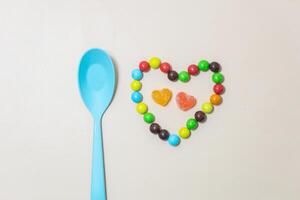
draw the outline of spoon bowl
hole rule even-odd
[[[102,116],[105,111],[108,107],[112,99],[114,93],[115,85],[115,71],[113,63],[111,59],[108,54],[104,51],[100,49],[91,49],[85,53],[81,60],[79,68],[79,74],[78,76],[80,93],[83,100],[86,106],[93,116],[94,118],[98,118]]]
[[[103,149],[102,134],[101,123],[102,117],[104,113],[110,104],[112,100],[114,94],[115,88],[115,71],[113,63],[111,59],[108,54],[104,51],[100,49],[91,49],[84,54],[81,60],[79,67],[78,80],[80,93],[84,103],[92,115],[94,120],[93,148],[92,165],[91,192],[91,200],[106,200],[106,194],[105,173]]]

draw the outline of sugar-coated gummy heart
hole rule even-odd
[[[190,95],[188,95],[184,92],[179,92],[176,96],[176,101],[178,106],[181,110],[186,111],[190,109],[195,106],[197,101],[196,102],[196,98]]]
[[[214,111],[214,106],[221,104],[223,99],[220,95],[224,93],[225,89],[221,83],[224,81],[224,77],[221,73],[221,65],[215,61],[210,63],[206,60],[199,60],[198,65],[194,64],[189,65],[187,69],[182,71],[178,74],[169,63],[163,62],[157,57],[153,57],[148,61],[140,61],[138,69],[133,70],[131,75],[133,79],[131,86],[133,92],[131,96],[132,101],[136,104],[136,111],[142,115],[144,120],[149,125],[150,132],[158,136],[162,140],[167,141],[172,146],[177,146],[181,143],[181,138],[186,139],[190,137],[192,131],[198,128],[199,123],[203,123],[207,120],[207,115]],[[202,73],[210,70],[213,73],[211,79],[215,84],[213,88],[214,94],[211,95],[209,101],[202,104],[201,109],[196,112],[193,117],[188,119],[183,127],[171,135],[168,130],[162,128],[156,121],[156,117],[152,113],[148,112],[148,106],[143,101],[143,95],[139,92],[142,88],[142,84],[141,82],[143,75],[151,69],[155,70],[158,69],[165,74],[170,81],[175,82],[179,80],[184,83],[188,82],[191,78],[199,75],[200,71]],[[176,97],[176,101],[181,110],[187,110],[193,107],[196,103],[196,98],[181,92]],[[153,91],[155,98],[153,98],[158,104],[163,106],[167,105],[171,98],[172,93],[166,89],[161,91]],[[171,93],[170,97],[164,99],[164,92]]]
[[[158,104],[162,106],[166,106],[169,102],[172,96],[172,93],[169,89],[165,88],[161,90],[154,90],[152,93],[152,99]]]

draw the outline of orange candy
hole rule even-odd
[[[165,88],[159,91],[160,90],[154,90],[152,93],[152,99],[158,104],[162,106],[166,106],[169,102],[172,96],[172,92],[169,89]]]
[[[210,102],[214,105],[220,105],[222,102],[222,97],[221,96],[217,94],[213,94],[210,98]]]
[[[179,92],[176,97],[176,101],[178,106],[181,110],[186,111],[190,109],[196,105],[196,101],[197,102],[195,97],[188,95],[187,94],[183,92]]]

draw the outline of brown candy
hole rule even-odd
[[[152,123],[150,126],[150,131],[155,134],[158,134],[161,130],[161,129],[160,125],[156,123]]]
[[[168,72],[168,79],[172,81],[177,81],[178,79],[178,73],[176,71],[172,71],[172,70]]]
[[[169,132],[166,130],[164,129],[160,131],[158,135],[160,139],[165,140],[167,140],[169,137]]]
[[[201,111],[197,111],[194,116],[197,121],[200,122],[204,122],[206,119],[206,114],[205,113]]]

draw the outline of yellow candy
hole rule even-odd
[[[158,104],[162,106],[166,106],[169,102],[172,96],[172,92],[169,89],[165,88],[159,91],[160,90],[154,90],[152,93],[152,99]]]
[[[143,114],[147,112],[148,111],[148,107],[145,103],[141,102],[142,103],[138,103],[136,107],[137,112],[141,114]]]
[[[141,89],[142,85],[140,81],[135,80],[133,81],[132,81],[131,85],[131,89],[134,91],[139,91]]]
[[[191,134],[189,129],[185,128],[187,127],[183,127],[178,131],[180,132],[178,132],[180,137],[184,139],[186,139],[191,136],[189,135]]]
[[[202,110],[203,112],[208,114],[212,112],[213,110],[213,105],[211,103],[207,102],[208,103],[204,103],[202,106]]]
[[[151,68],[155,69],[159,68],[161,63],[160,59],[156,57],[152,57],[149,61],[149,64]]]

